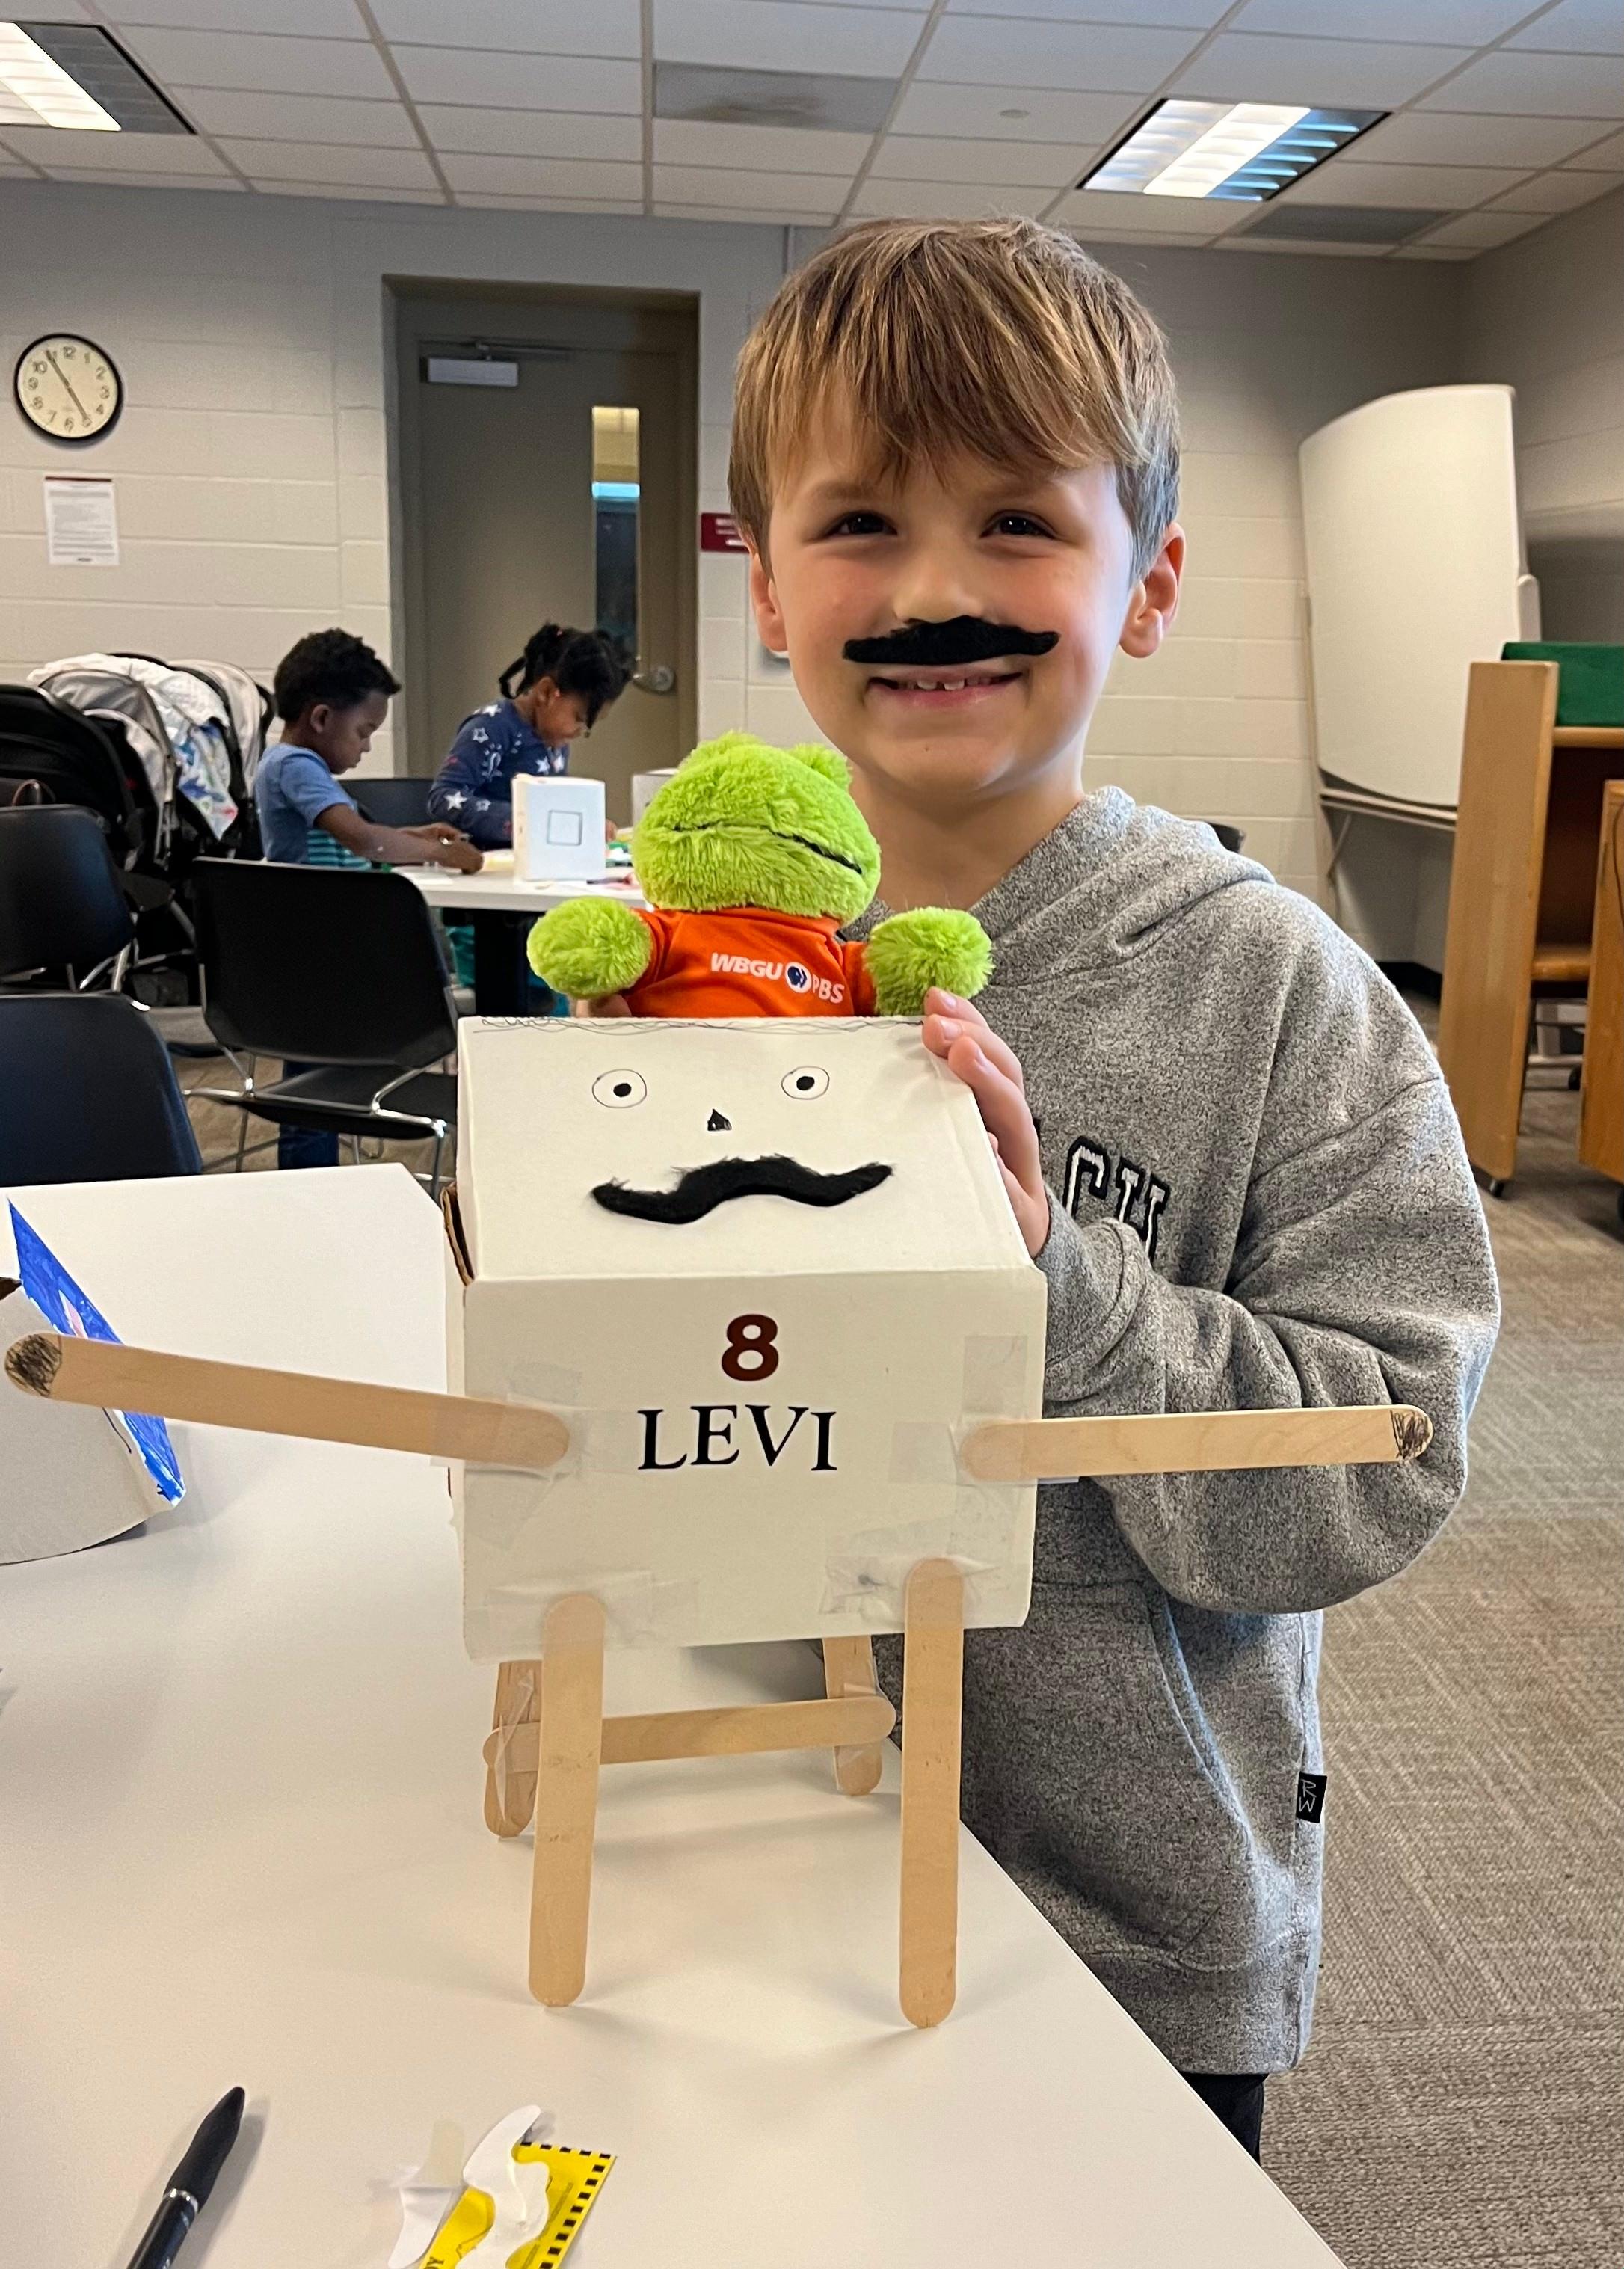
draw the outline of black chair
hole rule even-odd
[[[429,907],[404,876],[204,859],[193,869],[205,1017],[245,1081],[241,1092],[196,1090],[196,1093],[272,1123],[400,1142],[432,1140],[435,1147],[430,1187],[438,1192],[444,1144],[456,1120],[455,1076],[425,1069],[456,1051],[455,1012]],[[262,1087],[254,1078],[253,1060],[263,1054],[308,1067]]]
[[[1207,822],[1222,847],[1234,854],[1241,853],[1245,838],[1244,830],[1230,824]]]
[[[376,824],[392,827],[413,827],[424,824],[430,820],[428,800],[434,776],[376,776],[354,780],[351,787],[364,816]]]
[[[14,1185],[137,1179],[197,1173],[203,1166],[182,1096],[164,1044],[138,1005],[117,994],[18,994],[0,998],[0,1184]]]
[[[65,972],[70,988],[86,981],[106,964],[114,964],[113,989],[116,990],[135,938],[135,921],[100,826],[92,811],[65,804],[23,805],[0,809],[0,982],[38,972]]]

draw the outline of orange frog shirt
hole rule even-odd
[[[653,949],[648,968],[625,996],[634,1016],[848,1016],[874,1014],[875,995],[862,943],[839,941],[836,919],[781,915],[758,909],[743,908],[709,913],[680,913],[654,909],[639,910],[652,934]]]

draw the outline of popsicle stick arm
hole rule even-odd
[[[555,1413],[527,1404],[468,1398],[196,1358],[48,1332],[18,1339],[6,1353],[5,1370],[13,1386],[48,1399],[206,1423],[540,1470],[557,1463],[569,1445],[569,1428]]]
[[[1431,1441],[1431,1421],[1410,1406],[1382,1405],[1371,1407],[1297,1408],[989,1422],[974,1428],[960,1444],[961,1464],[972,1479],[986,1482],[1020,1482],[1156,1474],[1398,1462],[1420,1457]]]

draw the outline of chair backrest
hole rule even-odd
[[[203,1164],[170,1058],[159,1033],[136,1003],[118,994],[17,994],[0,998],[0,1184],[16,1185],[149,1178],[199,1172]]]
[[[424,824],[430,817],[428,800],[434,776],[395,776],[368,777],[351,781],[353,792],[364,815],[376,824],[392,827],[411,827]]]
[[[55,802],[75,803],[92,810],[107,824],[121,858],[144,849],[156,810],[149,783],[117,721],[103,721],[85,716],[53,695],[26,684],[0,684],[0,778],[38,780]]]
[[[428,904],[404,876],[234,861],[203,860],[192,869],[205,1016],[215,1035],[231,1050],[325,1064],[385,1064],[405,1069],[423,1068],[455,1050],[457,1021]]]
[[[134,921],[100,825],[92,810],[55,802],[0,809],[0,979],[39,968],[55,971],[70,967],[80,976],[128,946],[134,935]]]

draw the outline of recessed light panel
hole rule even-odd
[[[0,126],[111,132],[124,130],[146,134],[189,134],[192,130],[107,33],[93,25],[0,20]]]
[[[1076,186],[1089,189],[1157,196],[1264,202],[1310,172],[1388,114],[1383,112],[1245,102],[1233,103],[1175,99],[1162,102]]]

